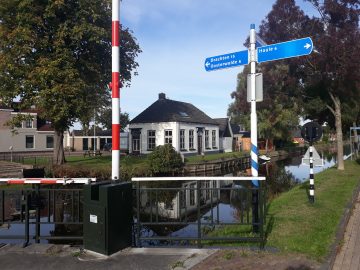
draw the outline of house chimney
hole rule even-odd
[[[163,100],[167,98],[166,97],[165,93],[159,93],[159,100]]]

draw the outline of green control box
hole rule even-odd
[[[106,255],[110,255],[130,246],[132,242],[132,225],[133,221],[132,206],[132,184],[129,182],[108,184],[110,182],[104,183],[99,182],[87,185],[84,185],[84,219],[83,224],[84,248],[93,251]]]

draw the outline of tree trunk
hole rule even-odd
[[[266,154],[268,153],[268,144],[269,140],[267,137],[265,146]]]
[[[338,170],[344,170],[343,148],[343,139],[342,130],[341,109],[341,103],[339,98],[331,93],[330,92],[330,96],[333,101],[335,108],[335,110],[331,108],[330,109],[333,114],[334,114],[335,118],[336,135],[337,143],[337,166]]]
[[[354,142],[350,141],[351,145],[352,143],[351,147],[354,148],[354,152],[355,158],[358,158],[359,152],[359,143],[357,131],[356,127],[357,127],[355,122],[353,122],[354,132]],[[351,137],[351,134],[350,135]]]
[[[63,141],[64,135],[62,131],[59,131],[55,130],[54,139],[54,146],[53,159],[53,163],[57,165],[60,165],[65,163],[65,157],[64,152]]]

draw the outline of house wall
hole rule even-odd
[[[232,152],[233,150],[233,138],[231,137],[223,137],[222,139],[221,137],[222,145],[220,145],[220,149],[221,149],[225,152]]]
[[[47,148],[46,141],[46,136],[54,136],[54,131],[38,131],[37,128],[36,114],[33,113],[29,114],[34,116],[33,124],[33,128],[25,128],[24,122],[21,128],[16,128],[16,132],[12,133],[9,127],[4,124],[13,117],[16,113],[8,111],[0,110],[0,152],[10,152],[9,147],[11,146],[13,147],[12,152],[22,152],[45,151],[52,151],[54,148]],[[34,137],[34,148],[26,148],[26,138],[27,134]]]
[[[64,147],[74,148],[74,151],[83,151],[83,139],[86,138],[88,139],[88,148],[89,150],[92,146],[91,142],[94,137],[94,136],[77,136],[73,136],[67,132],[65,132],[64,135]],[[129,135],[127,132],[122,132],[124,133],[120,133],[120,150],[122,151],[126,151],[127,153],[129,146],[128,139]],[[111,143],[112,139],[112,136],[96,136],[96,150],[103,150],[101,149],[100,148],[100,140],[104,138],[106,143]]]
[[[202,140],[203,149],[204,153],[219,152],[219,129],[217,125],[208,125],[192,123],[172,122],[164,122],[160,123],[150,123],[130,124],[129,129],[141,128],[140,143],[140,154],[148,154],[152,152],[148,150],[148,130],[155,130],[155,142],[156,146],[163,145],[165,144],[165,130],[172,130],[172,145],[176,151],[180,152],[184,155],[196,155],[198,147],[197,136],[197,127],[203,127],[204,129]],[[180,132],[181,128],[185,130],[185,148],[180,150]],[[189,131],[194,129],[194,149],[189,149]],[[205,130],[209,130],[209,147],[207,150],[205,147]],[[133,152],[132,145],[132,136],[130,131],[129,138],[129,152],[132,153]],[[214,149],[212,146],[212,131],[215,131],[216,141]]]

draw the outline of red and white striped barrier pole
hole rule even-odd
[[[96,181],[96,178],[1,178],[0,180],[0,184],[64,184],[62,185],[71,184],[89,184]]]
[[[112,85],[111,83],[112,89],[112,180],[118,180],[120,172],[120,87],[119,89],[120,84],[119,80],[120,76],[119,74],[120,68],[120,8],[120,0],[112,0]]]

